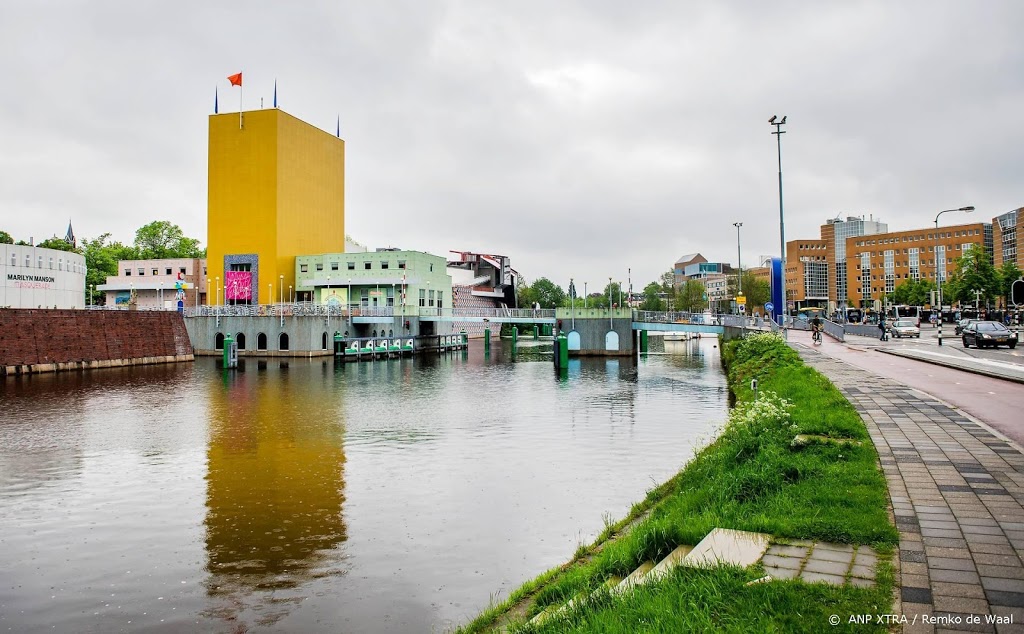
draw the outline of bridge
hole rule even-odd
[[[408,306],[385,307],[349,306],[307,303],[284,303],[286,304],[200,306],[184,308],[184,317],[315,317],[348,320],[355,324],[390,324],[401,318],[415,318],[422,322],[449,323],[454,322],[532,324],[561,324],[561,330],[572,331],[575,321],[608,320],[610,328],[619,320],[629,320],[631,330],[658,332],[684,332],[721,335],[726,327],[765,329],[777,327],[771,322],[731,315],[706,312],[664,311],[642,311],[625,308],[568,308],[550,309],[474,308],[462,309]]]

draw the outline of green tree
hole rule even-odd
[[[973,304],[976,299],[976,291],[980,291],[980,301],[987,305],[996,297],[1001,295],[1000,290],[1000,279],[986,251],[982,245],[974,244],[956,262],[956,266],[947,283],[943,285],[943,294],[944,302],[958,301],[962,304]]]
[[[87,270],[86,277],[86,290],[91,296],[88,303],[97,304],[103,304],[104,293],[98,291],[93,294],[94,287],[105,283],[108,276],[116,276],[118,272],[118,261],[140,259],[137,248],[131,246],[127,246],[118,242],[106,243],[111,238],[111,233],[105,233],[93,240],[84,238],[79,241],[81,251],[85,258]]]
[[[536,301],[536,299],[531,286],[527,284],[525,278],[521,276],[519,276],[516,281],[516,291],[517,307],[524,308],[532,307]]]
[[[68,252],[77,252],[77,250],[70,244],[61,238],[52,237],[44,240],[37,244],[38,247],[63,251]]]
[[[1003,298],[1004,306],[1009,306],[1011,297],[1011,287],[1014,281],[1021,279],[1024,274],[1014,261],[1006,260],[997,271],[1000,287],[999,296]]]
[[[932,281],[924,279],[916,280],[912,279],[908,279],[903,281],[895,287],[893,293],[889,294],[888,299],[890,303],[900,305],[923,306],[931,303],[931,292],[935,289],[935,285]]]
[[[4,231],[0,230],[0,244],[14,244],[14,241],[11,235]]]
[[[666,310],[666,302],[660,297],[664,292],[663,284],[658,282],[652,282],[644,287],[643,292],[644,299],[639,308],[640,310],[649,311],[662,311]]]
[[[707,306],[707,302],[704,298],[706,290],[704,284],[696,280],[687,280],[678,291],[674,299],[673,307],[675,310],[691,312],[702,312]]]
[[[746,310],[747,314],[762,313],[764,304],[770,301],[770,284],[766,281],[756,276],[748,270],[742,272],[742,288],[744,296],[747,298],[746,305]],[[730,296],[735,297],[737,293],[736,277],[730,277],[728,280],[728,292]]]
[[[531,286],[531,292],[534,302],[539,303],[541,308],[549,309],[559,307],[565,303],[567,294],[563,289],[546,278],[543,277],[536,280]]]
[[[154,221],[137,230],[134,245],[139,250],[139,259],[188,258],[200,258],[205,257],[205,249],[199,249],[199,240],[185,236],[179,226],[168,221]]]

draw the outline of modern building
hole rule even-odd
[[[442,257],[416,251],[383,249],[373,252],[335,253],[295,257],[295,280],[298,300],[339,306],[355,310],[386,308],[407,308],[419,314],[419,308],[448,309],[452,308],[452,281],[446,270],[446,261]]]
[[[1024,229],[1021,225],[1024,224],[1024,208],[1019,208],[993,218],[993,247],[992,252],[994,265],[998,268],[1005,262],[1014,262],[1020,269],[1024,270],[1024,249],[1018,248],[1018,241],[1019,229]]]
[[[275,108],[209,116],[208,210],[208,275],[211,279],[214,303],[251,304],[270,303],[280,298],[282,288],[298,287],[296,256],[313,253],[337,253],[345,249],[344,215],[345,143],[341,139]]]
[[[879,306],[885,295],[893,292],[897,285],[908,279],[946,280],[953,271],[961,254],[974,245],[982,245],[991,255],[993,238],[992,225],[987,223],[974,223],[939,228],[938,232],[933,228],[884,233],[847,238],[846,245],[847,261],[851,264],[847,271],[847,285],[850,304],[855,307],[868,308]]]
[[[207,298],[207,268],[205,259],[193,258],[171,258],[173,259],[127,260],[118,262],[118,275],[108,276],[105,284],[97,286],[96,290],[104,293],[105,304],[109,306],[120,305],[127,306],[130,302],[133,289],[136,296],[136,307],[143,308],[175,310],[180,302],[182,306],[206,305],[215,298]]]
[[[820,238],[830,245],[825,251],[828,273],[828,298],[830,311],[848,305],[847,274],[846,243],[847,238],[888,232],[887,224],[874,220],[872,215],[866,221],[864,217],[848,216],[844,222],[837,217],[829,220],[820,229]]]
[[[677,289],[683,285],[688,279],[686,272],[687,267],[697,264],[709,262],[706,258],[699,253],[692,253],[681,256],[673,265],[674,285]]]
[[[86,268],[84,256],[77,253],[39,247],[31,245],[0,244],[0,278],[2,282],[0,289],[0,307],[17,308],[51,308],[66,309],[83,308],[85,304],[85,290]]]

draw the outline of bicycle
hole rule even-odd
[[[822,337],[821,330],[815,328],[812,332],[812,340],[814,345],[822,345]]]

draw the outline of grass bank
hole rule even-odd
[[[539,576],[459,631],[488,632],[513,605],[520,609],[508,624],[512,632],[756,631],[771,632],[868,631],[871,627],[845,625],[846,615],[890,612],[892,600],[892,567],[885,558],[880,564],[876,588],[839,587],[790,581],[745,585],[763,575],[761,571],[726,568],[711,570],[679,569],[662,580],[613,598],[602,592],[572,611],[566,619],[550,619],[537,629],[522,623],[541,610],[593,592],[612,577],[624,577],[645,560],[658,561],[680,544],[696,544],[715,526],[768,533],[780,538],[807,539],[869,545],[888,555],[899,535],[889,520],[885,479],[877,464],[877,455],[859,415],[828,380],[802,363],[797,354],[775,335],[760,334],[724,344],[721,352],[737,403],[718,439],[700,451],[682,471],[651,494],[629,514],[634,518],[649,508],[649,513],[623,536],[608,540],[621,525],[609,527],[590,548],[580,550],[572,563]],[[798,433],[855,441],[856,445],[814,441],[797,447],[791,441]],[[827,619],[837,613],[845,622],[834,628]],[[756,400],[749,384],[754,377],[759,381]]]

